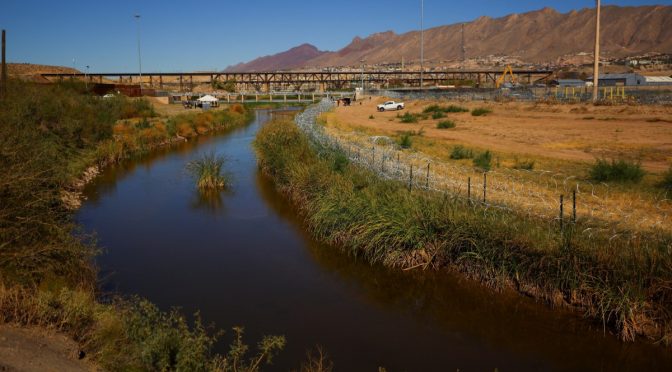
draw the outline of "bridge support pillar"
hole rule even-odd
[[[160,89],[163,89],[163,80],[161,75],[159,75],[159,85]]]
[[[183,77],[181,74],[179,77],[179,88],[182,93],[183,90]]]

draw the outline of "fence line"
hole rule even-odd
[[[502,172],[495,170],[483,173],[482,197],[474,197],[472,177],[479,174],[472,168],[450,162],[436,161],[421,154],[402,151],[390,138],[379,136],[368,137],[366,141],[339,137],[328,134],[322,125],[316,125],[320,115],[333,109],[333,101],[326,99],[309,107],[295,118],[296,123],[319,151],[339,150],[353,163],[368,170],[384,179],[400,181],[411,190],[426,190],[450,194],[490,208],[510,211],[551,222],[557,220],[562,227],[562,201],[558,203],[558,196],[572,195],[572,212],[570,220],[575,223],[578,218],[591,224],[586,233],[603,230],[618,234],[623,231],[631,230],[633,225],[644,227],[664,226],[668,223],[672,209],[666,197],[656,202],[659,213],[633,214],[635,203],[642,202],[641,197],[620,208],[613,203],[608,190],[603,194],[596,193],[595,185],[578,182],[574,176],[542,170],[522,170]]]

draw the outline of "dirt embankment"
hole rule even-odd
[[[80,354],[79,345],[66,336],[36,328],[20,328],[8,325],[0,325],[0,371],[34,371],[38,372],[51,371],[92,371],[99,370],[87,359],[85,354]]]

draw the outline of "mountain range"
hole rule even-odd
[[[500,18],[480,17],[470,22],[441,26],[425,30],[425,60],[430,61],[457,61],[461,59],[461,31],[464,24],[465,55],[470,59],[495,55],[512,57],[528,63],[552,63],[564,56],[593,52],[595,8],[588,8],[562,13],[548,7],[540,10],[519,14],[511,14]],[[284,52],[228,67],[225,71],[232,72],[266,71],[347,66],[359,66],[361,60],[366,60],[367,65],[378,64],[400,63],[403,59],[408,63],[418,62],[420,52],[419,47],[420,31],[413,31],[401,34],[389,31],[373,34],[365,38],[355,37],[350,44],[337,51],[321,51],[311,44],[303,44]],[[603,57],[624,57],[652,52],[672,53],[672,5],[630,7],[606,6],[602,8],[601,24],[602,52]]]

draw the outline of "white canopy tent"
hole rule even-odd
[[[210,95],[206,95],[204,96],[199,98],[198,101],[201,102],[207,102],[211,103],[220,101],[217,98]]]
[[[206,106],[217,107],[219,103],[219,99],[211,95],[205,95],[205,96],[198,98],[197,101],[199,102],[200,106],[205,108]]]

